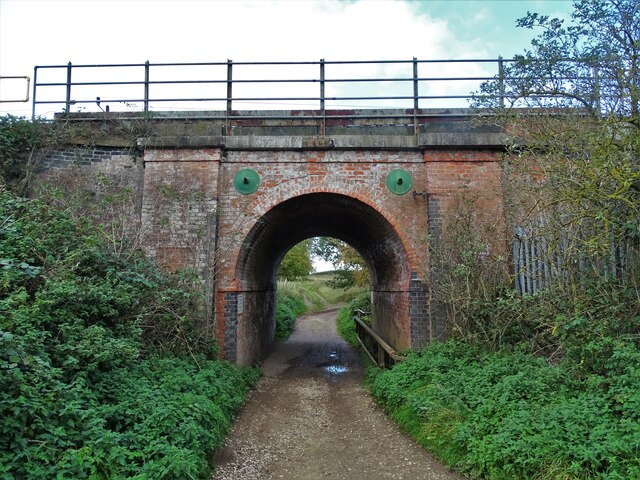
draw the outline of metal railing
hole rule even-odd
[[[32,116],[62,112],[71,120],[96,119],[87,113],[109,113],[111,117],[149,118],[162,112],[164,119],[179,118],[222,119],[228,124],[234,120],[294,119],[298,122],[311,121],[323,135],[328,118],[349,122],[359,118],[395,120],[418,131],[418,121],[430,116],[460,115],[460,110],[451,114],[450,109],[468,108],[472,100],[476,105],[489,100],[492,106],[527,107],[531,105],[539,107],[559,106],[545,100],[563,96],[562,89],[567,87],[566,98],[575,100],[577,91],[597,110],[601,108],[601,85],[612,80],[599,76],[598,70],[579,60],[562,59],[575,67],[567,77],[546,77],[542,69],[538,79],[511,68],[520,60],[499,58],[493,59],[419,60],[388,60],[277,62],[240,62],[156,63],[84,65],[48,65],[35,67],[32,85]],[[268,109],[273,112],[262,112],[259,116],[255,111]],[[527,59],[526,64],[544,60]]]
[[[3,79],[6,83],[6,81],[22,80],[25,82],[24,91],[25,92],[24,97],[16,98],[3,98],[0,94],[0,103],[25,103],[29,101],[30,87],[30,83],[31,79],[27,76],[0,76],[0,85],[4,84],[3,83]]]
[[[512,61],[501,59],[425,60],[406,60],[275,62],[250,62],[160,63],[86,65],[47,65],[34,67],[32,117],[38,116],[45,107],[58,112],[71,113],[74,107],[78,111],[128,111],[147,116],[162,108],[173,111],[194,110],[197,104],[199,110],[215,105],[213,118],[233,118],[236,107],[241,104],[260,109],[268,105],[303,104],[306,108],[304,117],[322,121],[327,115],[340,116],[342,110],[354,108],[404,108],[405,112],[393,116],[415,120],[421,108],[451,108],[471,99],[481,82],[499,79],[503,81],[505,62]],[[261,94],[275,86],[282,91],[277,94],[267,95]],[[504,103],[504,88],[496,95]],[[343,119],[355,115],[349,112],[341,114]]]
[[[388,368],[393,366],[398,363],[404,361],[405,357],[399,354],[362,320],[362,316],[367,314],[364,311],[357,309],[353,311],[356,315],[353,320],[354,320],[356,332],[356,337],[366,353],[372,361],[380,368]]]

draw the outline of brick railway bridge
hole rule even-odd
[[[141,120],[137,113],[95,112],[70,113],[70,72],[67,81],[66,112],[57,118],[84,122],[108,133],[87,144],[80,144],[50,153],[42,162],[48,173],[61,173],[80,163],[84,171],[101,172],[117,177],[137,193],[132,215],[140,227],[144,251],[167,268],[189,267],[198,271],[209,291],[215,337],[226,358],[244,366],[260,360],[273,344],[275,328],[274,315],[277,266],[287,251],[302,240],[317,236],[335,237],[353,246],[364,258],[371,273],[372,328],[396,350],[418,348],[447,334],[446,315],[431,302],[430,273],[427,239],[439,236],[441,216],[463,189],[477,195],[480,215],[501,218],[502,212],[499,158],[504,149],[504,136],[498,127],[475,126],[471,109],[418,108],[418,94],[411,109],[325,109],[323,100],[320,110],[230,110],[201,112],[155,112]],[[131,132],[136,132],[137,155],[131,155]]]

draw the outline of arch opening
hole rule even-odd
[[[232,353],[237,363],[243,365],[254,363],[266,354],[272,346],[275,330],[275,297],[277,268],[287,251],[304,239],[321,236],[337,238],[350,245],[362,256],[370,271],[372,303],[372,323],[374,328],[385,340],[398,349],[411,347],[410,302],[410,287],[412,278],[407,251],[399,234],[394,227],[379,211],[359,200],[345,195],[332,193],[312,193],[294,197],[275,206],[260,218],[243,241],[236,266],[237,304],[237,329]]]
[[[369,266],[354,248],[338,239],[331,237],[316,237],[297,245],[304,245],[307,241],[314,272],[318,274],[329,271],[333,273],[333,277],[328,284],[333,288],[338,288],[365,287],[369,289],[371,282],[371,278]],[[286,254],[284,261],[297,246]]]

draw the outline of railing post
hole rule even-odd
[[[232,60],[228,59],[227,66],[227,97],[225,122],[226,124],[226,135],[231,135],[231,126],[229,121],[232,111],[232,93],[233,95],[232,86],[233,81]]]
[[[70,61],[67,65],[67,69],[66,92],[66,103],[65,101],[66,109],[66,114],[70,114],[71,98],[71,90],[72,68],[72,64]]]
[[[324,59],[320,59],[320,106],[321,116],[320,135],[323,136],[326,134],[326,126],[325,95],[325,63]]]
[[[34,75],[32,99],[32,120],[35,120],[36,112],[36,94],[37,76],[38,66],[34,66]]]
[[[418,71],[418,65],[417,58],[413,56],[413,109],[414,133],[416,136],[419,134],[418,115],[419,100]]]
[[[144,112],[146,115],[149,111],[149,91],[150,69],[150,62],[147,60],[145,63],[145,69],[144,92]]]
[[[592,68],[592,75],[594,80],[593,93],[594,98],[595,102],[595,106],[597,110],[597,115],[600,116],[601,114],[601,108],[600,87],[599,74],[598,67],[594,65]]]
[[[501,108],[505,108],[505,94],[504,71],[504,64],[503,57],[499,55],[498,60],[498,68],[499,90],[499,99]]]

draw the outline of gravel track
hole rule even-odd
[[[403,433],[381,410],[362,387],[363,368],[357,355],[336,333],[337,309],[306,315],[298,319],[295,332],[287,341],[279,344],[262,365],[264,375],[239,414],[225,445],[213,456],[217,467],[214,480],[317,480],[321,479],[356,480],[400,479],[407,480],[458,480],[464,477],[451,472],[437,462],[424,450]]]

